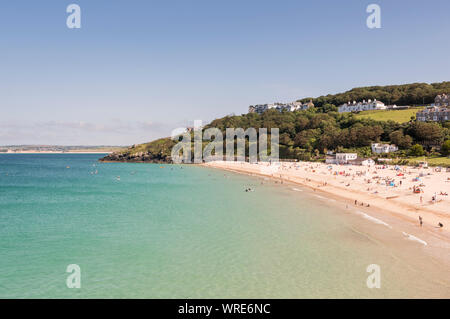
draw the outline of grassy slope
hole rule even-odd
[[[450,158],[448,157],[428,157],[428,158],[421,156],[423,157],[408,158],[408,161],[412,164],[417,163],[421,161],[425,161],[428,162],[429,165],[435,166],[439,166],[450,167]]]
[[[391,120],[400,123],[402,123],[410,121],[411,116],[415,116],[417,112],[423,108],[421,106],[416,108],[412,108],[404,110],[383,110],[363,111],[356,115],[357,118],[370,118],[374,120],[380,121],[384,121]]]
[[[137,154],[143,152],[150,152],[154,154],[158,154],[158,153],[166,155],[170,155],[172,147],[177,143],[170,138],[162,138],[151,142],[143,144],[136,145],[135,147],[124,150],[122,153]]]

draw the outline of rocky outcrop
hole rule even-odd
[[[99,160],[102,162],[121,162],[144,163],[172,163],[171,154],[172,147],[178,143],[170,138],[161,138],[148,143],[141,144],[137,145],[133,145],[125,151],[116,152],[108,155]]]
[[[164,155],[160,153],[156,154],[149,152],[144,152],[132,153],[126,152],[124,153],[112,153],[100,159],[99,161],[104,162],[121,162],[144,163],[172,163],[171,157]]]

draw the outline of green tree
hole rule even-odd
[[[345,92],[332,95],[321,96],[313,99],[312,100],[316,107],[325,109],[325,105],[333,104],[337,106],[352,100],[360,101],[371,99],[378,99],[388,104],[407,105],[418,105],[429,104],[433,102],[436,95],[444,93],[450,93],[450,82],[443,82],[430,84],[424,83],[416,83],[399,85],[377,86],[364,87],[354,88]],[[305,103],[310,101],[310,97],[299,100]]]
[[[291,141],[290,135],[286,133],[282,133],[279,138],[280,145],[281,144],[289,146],[293,144],[292,139]]]
[[[437,123],[415,122],[410,127],[408,131],[416,140],[422,143],[440,144],[439,142],[443,139],[443,130],[441,126]]]
[[[322,111],[323,113],[334,112],[338,112],[338,107],[332,104],[327,103],[322,106]]]
[[[447,156],[449,156],[450,154],[450,140],[446,140],[441,147],[441,151],[442,155]]]
[[[405,149],[410,148],[412,144],[412,140],[411,136],[407,135],[404,135],[402,130],[398,130],[393,132],[389,135],[390,141],[394,144],[395,144],[401,148]]]
[[[424,155],[424,151],[423,147],[419,144],[414,144],[410,149],[410,155],[413,156],[422,156]]]
[[[311,151],[315,148],[316,144],[316,142],[320,136],[322,134],[321,133],[320,129],[308,129],[310,130],[306,130],[302,131],[296,135],[294,142],[294,146],[302,148]]]
[[[295,123],[295,127],[297,131],[298,132],[304,130],[305,130],[309,123],[309,119],[308,118],[304,116],[299,116]]]

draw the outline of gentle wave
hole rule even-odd
[[[392,228],[389,224],[381,220],[371,216],[363,212],[360,211],[356,212],[365,218],[375,223],[383,225],[389,228]]]
[[[407,239],[418,242],[426,246],[429,245],[425,241],[413,235],[409,234],[405,232],[401,232],[407,237]]]
[[[304,191],[296,188],[292,188],[292,190],[301,192]]]

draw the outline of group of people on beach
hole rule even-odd
[[[361,201],[360,206],[363,206],[370,207],[370,205],[368,202],[366,205],[362,202]],[[356,207],[358,205],[358,201],[355,199],[354,203]]]
[[[312,188],[312,190],[327,189],[332,193],[340,189],[347,189],[352,192],[362,195],[354,200],[354,206],[371,207],[369,203],[372,199],[377,202],[382,199],[392,200],[394,205],[404,206],[405,215],[414,208],[418,211],[422,211],[423,206],[427,206],[427,210],[434,216],[433,211],[445,213],[449,191],[445,188],[450,181],[449,171],[443,171],[403,166],[374,165],[376,166],[330,165],[321,163],[301,162],[283,162],[279,163],[257,163],[256,168],[249,168],[261,175],[266,175],[273,178],[276,184],[287,182],[299,182]],[[422,228],[429,215],[421,215],[418,221]],[[444,227],[445,220],[432,222],[440,228]],[[250,188],[246,188],[245,192],[254,191]],[[241,167],[247,164],[240,163]]]

